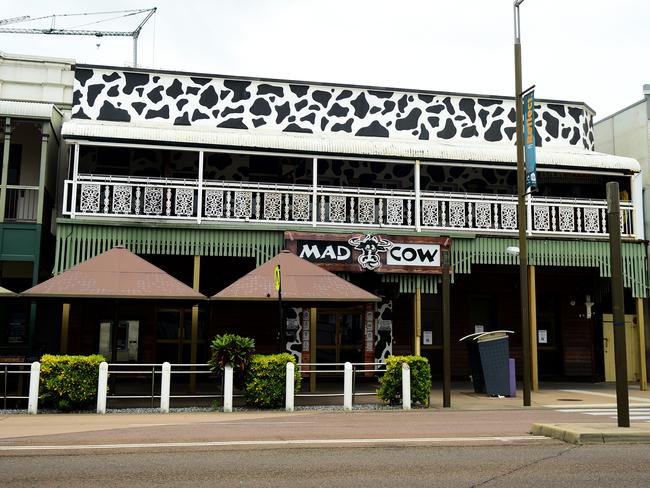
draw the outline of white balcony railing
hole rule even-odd
[[[517,234],[517,196],[439,192],[421,192],[418,196],[415,191],[349,188],[303,185],[285,185],[262,183],[187,180],[156,178],[137,178],[85,175],[79,175],[76,186],[72,180],[65,180],[63,214],[75,217],[181,220],[199,222],[281,223],[288,226],[343,227],[378,229],[434,230],[442,232],[482,234]],[[528,234],[533,235],[551,235],[607,237],[606,201],[568,198],[528,197]],[[634,237],[632,202],[621,202],[621,230],[624,237]]]

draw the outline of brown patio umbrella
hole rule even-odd
[[[274,272],[276,265],[280,265],[282,278],[282,300],[290,302],[377,302],[381,299],[332,273],[285,250],[210,298],[218,300],[276,301],[278,297],[274,282]]]
[[[21,296],[32,297],[137,299],[204,300],[205,296],[123,247],[115,247],[21,293]]]
[[[17,293],[7,289],[3,287],[0,287],[0,297],[15,297],[19,295]]]
[[[114,311],[114,319],[111,325],[111,344],[112,358],[116,358],[116,337],[115,328],[119,321],[119,300],[126,299],[188,300],[199,301],[208,298],[200,293],[123,247],[118,246],[84,262],[56,276],[21,293],[20,296],[37,298],[41,297],[64,298],[111,299],[115,300]]]

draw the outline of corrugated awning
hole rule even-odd
[[[62,273],[21,293],[21,296],[32,297],[92,298],[135,299],[204,300],[206,297],[123,247],[116,247]]]
[[[276,265],[280,265],[282,300],[293,302],[379,302],[380,298],[350,283],[336,275],[287,251],[282,251],[276,256],[244,276],[211,298],[215,300],[264,301],[278,301],[278,293],[275,288],[274,272]]]
[[[18,117],[42,119],[51,119],[53,111],[57,108],[53,104],[47,103],[0,100],[0,116],[5,117]]]
[[[432,141],[416,141],[369,137],[332,135],[269,132],[262,129],[250,130],[228,129],[201,129],[175,126],[89,121],[76,119],[63,124],[63,136],[70,140],[121,140],[134,143],[177,144],[205,147],[239,147],[252,149],[281,150],[314,154],[342,154],[358,156],[371,156],[404,159],[466,161],[512,165],[516,164],[516,149],[514,145],[501,143],[485,144]],[[640,172],[640,164],[632,158],[610,155],[571,147],[561,148],[538,148],[537,155],[538,166],[586,169],[612,170],[626,172]]]

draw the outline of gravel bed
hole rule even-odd
[[[114,409],[107,409],[107,414],[145,414],[160,413],[159,408],[118,408]],[[170,408],[170,413],[204,413],[208,412],[221,413],[221,409],[216,409],[209,407],[180,407],[178,408]],[[343,411],[342,405],[315,405],[313,406],[296,406],[294,411]],[[364,410],[401,410],[401,406],[397,405],[369,404],[360,404],[353,407],[353,411]],[[275,409],[259,409],[243,407],[234,407],[233,412],[241,413],[250,412],[284,412],[283,408]],[[12,409],[0,410],[0,415],[27,415],[27,409]],[[38,414],[50,414],[63,413],[56,410],[50,409],[39,409]],[[67,413],[84,414],[95,414],[95,410],[84,410],[80,411],[73,411]]]

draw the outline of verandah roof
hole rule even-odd
[[[314,154],[360,156],[404,159],[441,160],[494,163],[512,166],[516,164],[516,146],[511,143],[467,143],[432,141],[416,141],[403,139],[316,134],[306,134],[257,130],[251,131],[240,129],[205,129],[157,124],[106,122],[75,119],[64,123],[62,134],[67,140],[119,140],[131,143],[168,144],[188,145],[206,148],[213,147],[247,148],[253,150],[275,150]],[[578,169],[614,170],[624,172],[640,172],[640,165],[635,159],[594,152],[573,147],[543,147],[537,149],[537,163],[539,167]]]

